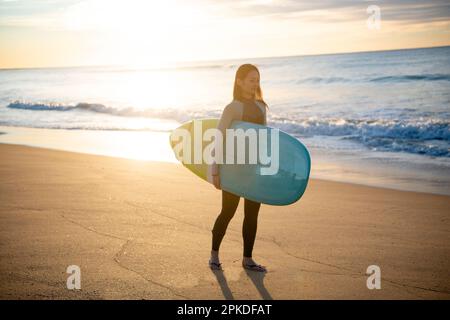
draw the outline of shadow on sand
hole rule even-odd
[[[251,280],[255,286],[259,293],[262,299],[267,300],[274,300],[270,294],[264,285],[264,278],[266,273],[262,272],[258,272],[247,270],[244,271]],[[225,299],[228,300],[234,300],[234,297],[227,282],[226,278],[222,270],[211,270],[215,275],[220,286]]]

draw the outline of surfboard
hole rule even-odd
[[[233,160],[231,164],[227,162],[226,148],[224,144],[224,163],[219,165],[221,189],[253,201],[271,205],[289,205],[299,200],[305,192],[309,180],[311,161],[308,150],[299,140],[281,130],[257,124],[241,121],[233,121],[229,129],[241,129],[245,131],[252,129],[257,132],[257,142],[259,147],[264,140],[268,151],[267,155],[273,163],[267,163],[267,157],[264,163],[258,158],[256,163],[250,163],[248,156],[250,143],[246,140],[245,148],[246,152],[245,164],[238,164],[237,159],[237,143],[235,147]],[[208,129],[217,128],[220,119],[209,118],[207,119],[197,119],[186,122],[171,132],[169,140],[176,157],[186,168],[205,181],[212,183],[211,167],[202,157],[196,161],[193,156],[184,158],[180,136],[180,132],[189,133],[191,150],[195,147],[201,147],[202,155],[206,147],[211,144],[212,140],[204,139],[204,134]],[[276,161],[274,150],[269,150],[278,135],[278,163],[274,165]],[[261,139],[259,132],[263,128],[267,134],[265,139]]]

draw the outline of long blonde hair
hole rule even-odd
[[[233,94],[233,98],[239,100],[243,97],[242,95],[242,91],[240,87],[237,83],[237,79],[239,79],[244,80],[246,76],[247,76],[249,72],[254,71],[258,72],[258,75],[260,75],[259,71],[257,67],[251,64],[244,64],[240,66],[236,72],[234,84]],[[263,99],[263,96],[262,91],[260,85],[256,90],[255,96],[255,100],[261,102],[266,106],[264,107],[268,108],[268,106]]]

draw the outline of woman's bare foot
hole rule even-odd
[[[244,257],[242,261],[242,265],[245,269],[260,272],[267,272],[267,271],[266,267],[258,264],[251,258],[247,257]]]
[[[211,250],[211,257],[209,261],[209,267],[213,270],[222,270],[222,269],[218,254],[218,251]]]

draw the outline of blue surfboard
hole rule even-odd
[[[241,129],[245,131],[253,128],[257,133],[257,140],[259,144],[259,129],[266,129],[267,135],[265,140],[268,148],[268,157],[272,159],[272,163],[262,164],[259,160],[254,164],[249,163],[248,156],[246,156],[246,164],[237,164],[236,155],[232,164],[220,164],[220,173],[221,189],[253,201],[273,205],[289,205],[299,200],[305,192],[309,179],[311,162],[308,150],[299,140],[280,130],[266,126],[242,121],[233,121],[229,129]],[[180,156],[175,150],[175,146],[180,142],[175,134],[179,129],[187,130],[191,136],[191,146],[194,147],[195,135],[194,126],[202,128],[202,133],[211,128],[216,128],[220,119],[197,119],[184,123],[170,134],[170,143],[176,157],[180,160]],[[212,183],[210,167],[202,158],[201,163],[195,163],[191,157],[191,163],[181,162],[185,167],[204,180]],[[274,155],[271,154],[272,130],[276,130],[278,134],[278,164],[274,166]],[[202,155],[204,149],[211,141],[202,141]],[[249,146],[247,141],[245,147],[247,155]],[[235,156],[237,150],[235,145]],[[225,154],[223,161],[227,158]]]

